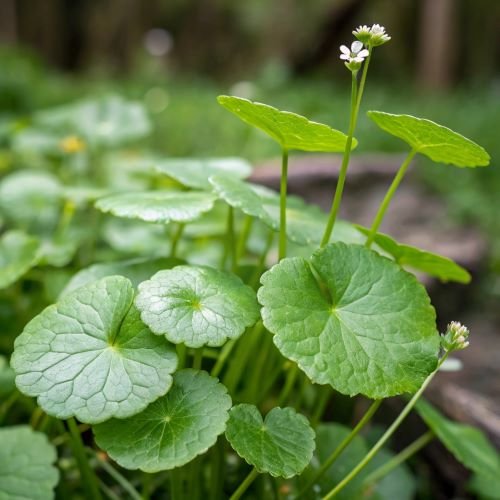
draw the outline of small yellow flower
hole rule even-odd
[[[84,141],[78,137],[74,135],[68,136],[61,140],[59,145],[62,151],[66,153],[71,154],[77,153],[84,150],[86,146]]]

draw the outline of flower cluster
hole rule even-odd
[[[468,339],[469,335],[469,329],[458,322],[454,321],[447,326],[446,332],[441,336],[441,344],[443,348],[447,352],[451,352],[463,349],[468,347],[469,343]]]
[[[391,37],[387,34],[384,27],[378,24],[374,24],[371,28],[365,25],[360,26],[352,32],[355,37],[364,44],[373,47],[378,46],[390,41]]]
[[[354,41],[351,45],[350,49],[344,45],[340,46],[341,54],[339,58],[346,61],[346,66],[352,71],[356,71],[360,69],[361,64],[364,60],[369,54],[368,50],[363,48],[363,43],[359,41]]]

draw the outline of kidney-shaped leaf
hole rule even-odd
[[[450,164],[460,167],[467,167],[488,166],[490,159],[488,153],[479,145],[459,134],[445,127],[426,119],[417,118],[410,115],[398,115],[376,111],[369,111],[368,116],[383,130],[403,140],[416,151],[427,156],[435,162]]]
[[[291,408],[274,408],[266,415],[264,422],[258,408],[250,404],[241,404],[232,408],[226,431],[226,436],[231,445],[238,454],[261,473],[268,473],[275,477],[289,478],[302,472],[311,460],[315,446],[315,435],[306,418]]]
[[[500,489],[500,456],[481,431],[471,426],[458,423],[451,421],[443,416],[434,408],[430,404],[423,400],[419,400],[416,406],[416,409],[425,422],[449,451],[453,454],[458,461],[468,468],[477,473],[489,477]]]
[[[6,233],[0,238],[0,289],[8,287],[36,265],[39,259],[39,251],[40,245],[38,240],[21,231],[17,231],[13,230]]]
[[[291,258],[283,260],[262,276],[258,299],[263,306],[262,317],[266,328],[274,334],[274,342],[284,356],[295,361],[314,383],[328,384],[344,394],[353,395],[360,393],[372,398],[381,398],[417,390],[427,375],[436,368],[439,340],[435,323],[435,312],[424,288],[413,275],[401,269],[397,264],[362,246],[333,243],[315,252],[309,261],[302,258]]]
[[[177,359],[175,352],[164,340],[153,335],[140,320],[139,313],[133,305],[134,291],[129,279],[118,276],[111,276],[85,286],[67,295],[54,305],[48,307],[32,320],[16,340],[11,365],[16,373],[16,385],[26,395],[38,397],[38,403],[48,414],[61,418],[77,417],[80,421],[90,423],[101,422],[112,417],[124,418],[139,412],[150,403],[167,392],[172,382],[171,373],[176,369]]]
[[[0,500],[20,500],[24,499],[37,500],[46,500],[54,498],[54,490],[59,478],[58,470],[52,465],[57,457],[55,448],[49,443],[44,433],[34,431],[28,426],[14,426],[0,429]]]
[[[286,111],[282,111],[268,105],[233,96],[219,96],[218,101],[222,106],[240,118],[244,122],[262,130],[280,144],[283,149],[294,150],[324,152],[344,152],[347,136],[341,132],[326,125],[311,121],[300,115]],[[353,147],[358,143],[354,138]]]
[[[209,177],[213,175],[222,174],[236,178],[246,178],[252,173],[252,167],[245,159],[228,157],[226,158],[183,158],[163,160],[156,163],[155,168],[158,172],[165,174],[174,179],[185,186],[196,189],[209,189],[210,185],[208,181]]]
[[[373,241],[383,250],[392,256],[398,264],[417,270],[438,278],[443,281],[453,281],[461,283],[469,283],[471,278],[470,274],[462,267],[449,258],[420,249],[416,247],[399,243],[391,237],[382,233],[377,233]],[[356,226],[360,232],[367,235],[371,232],[368,229],[360,226]]]
[[[158,272],[151,279],[140,284],[136,304],[141,313],[141,318],[153,332],[159,335],[165,335],[168,340],[175,343],[184,343],[188,346],[196,348],[204,345],[213,346],[220,346],[228,339],[239,337],[247,327],[252,326],[259,318],[259,310],[254,290],[246,285],[235,275],[206,266],[178,266],[173,269]]]
[[[203,453],[215,443],[218,436],[224,432],[232,403],[225,387],[205,372],[186,369],[175,373],[173,386],[167,395],[159,399],[150,405],[141,413],[125,420],[111,420],[94,427],[96,442],[102,448],[119,464],[128,469],[140,469],[146,472],[154,472],[171,469],[181,466]]]
[[[201,192],[164,192],[154,191],[152,192],[137,192],[112,195],[100,199],[96,202],[96,206],[99,210],[120,217],[144,220],[142,221],[162,223],[175,222],[185,223],[199,218],[202,214],[211,210],[215,201],[215,196],[209,193]]]

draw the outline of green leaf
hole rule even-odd
[[[391,255],[397,263],[404,267],[408,267],[425,273],[438,278],[443,281],[453,281],[461,283],[469,283],[471,279],[470,273],[450,259],[446,257],[423,250],[416,247],[399,243],[388,235],[381,233],[377,233],[374,240],[377,245],[384,251]],[[370,230],[361,226],[356,226],[359,231],[366,235],[370,234]]]
[[[15,389],[15,373],[9,365],[6,358],[0,355],[0,397],[4,395],[8,394]]]
[[[46,500],[54,498],[54,489],[59,479],[59,472],[53,465],[57,457],[55,448],[48,441],[44,433],[33,431],[29,426],[14,426],[0,429],[0,500]]]
[[[274,408],[266,416],[264,421],[256,406],[249,404],[241,404],[231,409],[226,431],[226,436],[232,447],[240,456],[261,473],[268,473],[275,477],[289,478],[301,473],[309,463],[312,457],[315,446],[315,434],[307,419],[291,408]]]
[[[125,420],[111,420],[94,427],[96,442],[102,448],[119,464],[128,469],[139,469],[150,473],[180,467],[206,451],[216,442],[218,436],[224,432],[229,415],[228,411],[231,407],[231,399],[225,387],[205,372],[186,369],[175,373],[173,386],[169,393],[148,406],[143,412]]]
[[[174,343],[184,343],[188,346],[196,348],[204,345],[213,346],[221,346],[226,340],[239,337],[246,328],[255,324],[259,316],[259,310],[254,291],[235,275],[206,266],[178,266],[173,269],[158,272],[151,279],[140,284],[135,304],[141,312],[141,319],[156,334],[165,335],[168,340]]]
[[[242,211],[246,214],[259,219],[272,229],[278,232],[280,227],[280,201],[279,194],[267,188],[222,175],[210,177],[210,181],[217,195],[229,205]],[[289,196],[287,207],[287,236],[290,241],[299,245],[320,244],[327,221],[327,216],[318,206],[307,204],[299,198]],[[352,225],[344,221],[338,221],[331,240],[344,239],[361,243],[362,239]]]
[[[152,191],[144,192],[118,194],[105,197],[98,200],[95,206],[103,212],[112,214],[119,217],[138,219],[149,222],[165,223],[174,222],[185,223],[199,218],[202,214],[211,210],[214,204],[215,198],[212,194],[201,192],[190,192]]]
[[[106,263],[98,263],[83,269],[76,273],[67,284],[61,294],[61,296],[73,291],[83,286],[98,280],[107,276],[118,275],[123,276],[129,279],[136,288],[141,282],[146,280],[161,269],[167,269],[183,263],[180,259],[162,258],[151,259],[149,258],[137,258],[131,259]]]
[[[208,180],[211,175],[223,174],[236,178],[246,178],[252,173],[252,167],[245,159],[228,157],[226,158],[182,158],[165,160],[155,163],[155,169],[159,172],[167,175],[183,185],[195,189],[211,189]]]
[[[222,106],[233,113],[246,123],[262,130],[276,141],[283,149],[294,150],[324,152],[344,152],[347,136],[341,132],[331,128],[329,126],[311,121],[304,117],[287,111],[281,111],[268,105],[233,96],[219,96],[218,101]],[[357,141],[353,138],[353,148],[357,146]]]
[[[445,127],[426,119],[417,118],[409,115],[398,115],[375,111],[368,111],[368,116],[383,130],[401,139],[411,146],[411,148],[436,162],[454,165],[460,167],[467,167],[488,166],[490,159],[488,153],[479,145],[459,134]]]
[[[37,265],[39,258],[39,250],[40,246],[38,240],[21,231],[12,230],[4,233],[0,240],[0,289],[6,288],[15,282],[33,267]]]
[[[375,399],[417,390],[429,373],[435,369],[439,347],[439,336],[436,330],[434,309],[424,288],[413,275],[401,269],[397,264],[362,246],[333,243],[315,252],[309,261],[302,258],[291,258],[283,260],[262,276],[258,298],[263,307],[261,313],[266,328],[274,334],[274,342],[284,356],[296,362],[314,383],[330,385],[344,394],[353,395],[360,393]]]
[[[82,287],[64,297],[56,304],[48,307],[27,324],[24,331],[16,340],[11,365],[16,373],[16,385],[24,394],[38,398],[38,404],[50,415],[63,419],[74,416],[83,422],[92,423],[101,422],[112,417],[124,418],[139,412],[150,403],[167,392],[172,382],[171,373],[176,369],[177,358],[173,348],[150,332],[140,320],[139,313],[133,305],[134,291],[129,279],[118,276],[111,276]]]
[[[419,400],[416,406],[416,409],[425,422],[449,451],[454,455],[456,459],[466,467],[480,475],[489,477],[491,481],[496,484],[496,490],[500,489],[500,456],[483,433],[478,429],[471,426],[458,423],[451,421],[443,416],[427,402],[423,400]]]

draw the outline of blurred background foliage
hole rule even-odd
[[[394,39],[375,54],[363,108],[414,114],[448,125],[483,145],[493,158],[490,168],[464,171],[457,175],[453,167],[430,165],[419,174],[428,187],[448,197],[451,216],[459,218],[461,223],[478,225],[490,236],[494,267],[500,271],[500,174],[498,170],[500,114],[500,2],[496,0],[291,0],[147,0],[2,0],[0,67],[0,171],[9,167],[8,145],[13,135],[30,124],[32,112],[90,96],[117,94],[143,102],[155,125],[151,134],[141,145],[168,156],[219,155],[241,155],[255,162],[277,154],[274,145],[218,108],[215,98],[219,93],[231,93],[272,104],[346,130],[348,111],[349,75],[338,58],[338,46],[351,40],[351,30],[360,24],[382,23]],[[402,144],[379,132],[366,120],[359,121],[360,152],[401,150]]]

